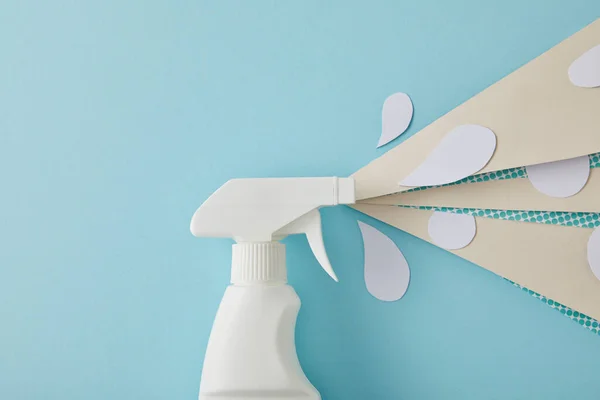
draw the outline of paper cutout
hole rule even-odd
[[[358,221],[364,244],[364,277],[367,290],[376,298],[383,301],[394,301],[403,297],[407,290],[410,279],[410,270],[408,264],[401,251],[390,238],[375,228],[365,223]]]
[[[525,173],[522,178],[499,180],[490,179],[482,182],[430,188],[425,190],[399,193],[375,198],[362,200],[361,203],[369,204],[390,205],[426,206],[489,209],[512,210],[537,210],[579,212],[600,212],[600,168],[592,168],[585,189],[574,196],[563,198],[551,197],[536,190],[526,177]]]
[[[583,90],[573,85],[565,75],[570,64],[585,51],[598,44],[600,36],[600,19],[590,25],[444,115],[397,146],[354,173],[357,199],[365,199],[405,191],[409,187],[399,187],[398,183],[419,166],[448,131],[462,124],[475,124],[488,127],[497,135],[498,145],[493,157],[481,173],[560,160],[600,152],[600,111],[600,90]]]
[[[435,211],[430,218],[428,224],[428,232],[431,239],[434,244],[442,248],[449,250],[455,250],[463,248],[471,243],[476,233],[476,226],[475,219],[472,215]]]
[[[392,141],[406,131],[412,119],[413,113],[413,105],[411,99],[407,94],[399,92],[391,95],[384,101],[382,112],[382,132],[377,147],[380,147]]]
[[[476,173],[484,167],[492,157],[496,146],[496,136],[490,129],[477,125],[461,125],[448,132],[428,156],[423,163],[398,184],[405,186],[430,186],[448,184],[459,180]]]
[[[538,299],[553,309],[560,312],[561,314],[591,331],[595,334],[600,335],[600,325],[598,321],[582,313],[572,309],[552,299],[550,299],[523,286],[511,281],[510,282],[516,287]]]
[[[558,302],[594,318],[600,320],[600,280],[595,279],[590,271],[586,251],[592,229],[531,223],[525,223],[495,219],[475,217],[477,228],[476,239],[467,247],[451,252],[482,267]],[[427,241],[431,241],[428,232],[428,223],[433,211],[399,207],[357,204],[354,208],[364,213]]]
[[[462,184],[467,183],[473,183],[486,181],[493,180],[510,179],[520,177],[526,177],[526,172],[525,167],[520,167],[518,168],[514,168],[491,172],[484,173],[480,173],[468,176],[458,181],[453,182],[445,185],[441,185],[420,187],[416,187],[411,189],[405,192],[410,192],[419,190],[423,190],[445,186],[449,186]]]
[[[584,228],[595,228],[600,226],[600,213],[568,212],[530,211],[505,210],[491,209],[463,208],[444,207],[414,206],[398,206],[401,207],[412,207],[424,210],[428,210],[459,214],[463,214],[470,215],[474,217],[490,218],[531,223],[547,224],[565,226],[572,226]]]
[[[528,178],[532,185],[539,191],[551,197],[564,198],[570,197],[581,191],[588,181],[590,170],[589,160],[588,155],[570,159],[528,166],[526,168]]]
[[[587,247],[587,253],[588,263],[591,270],[596,278],[600,280],[600,228],[595,228],[588,240]]]
[[[574,85],[585,88],[589,88],[600,87],[600,45],[597,45],[584,53],[571,64],[568,70],[569,79]]]

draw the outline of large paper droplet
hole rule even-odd
[[[568,71],[569,78],[574,85],[581,87],[587,88],[600,87],[600,45],[597,45],[583,54],[572,63],[569,68]]]
[[[470,244],[476,233],[476,225],[475,218],[471,215],[435,211],[429,220],[428,227],[429,235],[435,245],[448,250],[454,250],[463,248]]]
[[[392,141],[406,131],[412,119],[413,113],[413,105],[409,96],[404,93],[395,93],[388,97],[384,102],[382,113],[382,132],[377,147],[380,147]]]
[[[496,135],[489,129],[479,125],[461,125],[446,134],[437,146],[416,169],[398,184],[412,187],[441,185],[454,182],[476,173],[484,167],[492,157],[496,146]]]
[[[383,301],[394,301],[403,297],[407,290],[410,279],[410,270],[407,262],[400,250],[390,238],[375,228],[365,223],[358,221],[364,244],[364,277],[367,290],[376,298]]]
[[[552,197],[563,198],[573,196],[583,189],[588,180],[590,172],[589,156],[583,156],[570,159],[528,166],[526,168],[528,179],[538,191]]]
[[[596,278],[600,280],[600,228],[595,228],[592,233],[588,241],[587,248],[587,253],[588,263],[592,271]]]

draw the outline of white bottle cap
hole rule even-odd
[[[287,283],[286,260],[285,244],[277,242],[253,243],[245,243],[243,242],[232,245],[232,260],[231,283],[237,285],[247,285],[268,283],[272,284],[283,283]]]

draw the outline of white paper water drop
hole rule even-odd
[[[442,248],[449,250],[456,250],[466,247],[474,239],[476,232],[476,225],[475,218],[471,215],[435,211],[430,218],[428,224],[428,233],[434,244]]]
[[[423,186],[433,186],[446,184],[454,182],[474,174],[483,168],[493,156],[496,145],[496,135],[489,129],[479,125],[461,125],[448,132],[420,165],[399,183],[402,186],[416,187]]]
[[[596,278],[600,280],[600,228],[595,228],[592,233],[588,241],[587,248],[587,253],[588,263],[592,271]]]
[[[570,159],[527,166],[526,169],[529,180],[538,191],[551,197],[562,198],[573,196],[583,189],[588,180],[590,172],[589,158],[587,155]]]
[[[589,88],[600,87],[600,45],[597,45],[586,52],[574,61],[570,66],[568,70],[569,80],[575,85],[580,87]]]
[[[413,113],[413,105],[409,96],[405,93],[400,92],[390,95],[384,102],[382,113],[382,132],[377,147],[380,147],[392,141],[406,131],[412,119]]]
[[[375,228],[365,223],[358,221],[364,244],[364,277],[367,290],[376,298],[383,301],[394,301],[403,297],[408,288],[410,280],[410,271],[408,263],[400,250],[390,238]]]

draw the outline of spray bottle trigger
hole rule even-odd
[[[331,278],[338,282],[338,279],[331,265],[325,249],[322,231],[321,217],[318,209],[314,209],[277,231],[276,235],[285,235],[302,233],[306,234],[309,245],[318,262]]]

